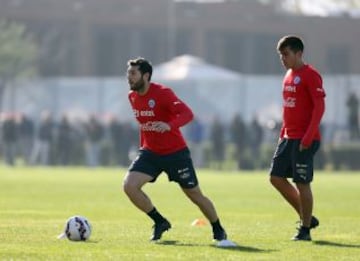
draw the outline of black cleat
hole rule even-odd
[[[310,241],[312,240],[311,237],[309,229],[303,228],[305,227],[301,227],[299,228],[298,229],[298,233],[291,239],[294,241]]]
[[[319,220],[314,216],[312,216],[310,225],[310,229],[315,229],[318,225],[319,227]]]
[[[153,227],[153,233],[150,239],[151,241],[155,241],[161,239],[161,237],[163,233],[171,228],[171,224],[166,220],[165,219],[162,223],[154,224]]]
[[[214,231],[213,229],[213,239],[218,241],[225,240],[227,239],[227,235],[225,231],[226,230],[221,229],[221,230]]]
[[[319,226],[319,220],[314,216],[311,217],[310,227],[308,228],[313,229],[314,229]],[[300,221],[296,222],[300,225],[299,226],[298,228],[299,230],[302,224],[302,222]]]

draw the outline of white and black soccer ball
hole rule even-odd
[[[92,231],[92,228],[90,223],[87,218],[86,218],[82,216],[75,216],[71,217],[67,220],[64,232],[64,236],[66,236],[69,240],[74,241],[85,241],[89,239]]]

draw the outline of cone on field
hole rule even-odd
[[[205,226],[207,223],[208,222],[204,219],[200,218],[196,219],[190,224],[193,226]]]

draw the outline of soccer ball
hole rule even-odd
[[[74,241],[84,241],[89,239],[92,230],[91,225],[87,219],[87,218],[80,216],[75,216],[71,217],[67,220],[66,225],[64,232],[64,236],[66,236],[69,240]]]

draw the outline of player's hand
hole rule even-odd
[[[166,131],[170,131],[171,128],[170,125],[164,122],[160,121],[156,122],[154,122],[154,126],[156,131],[162,133]]]
[[[300,151],[302,151],[308,149],[308,147],[303,145],[303,144],[300,143],[299,150]]]

